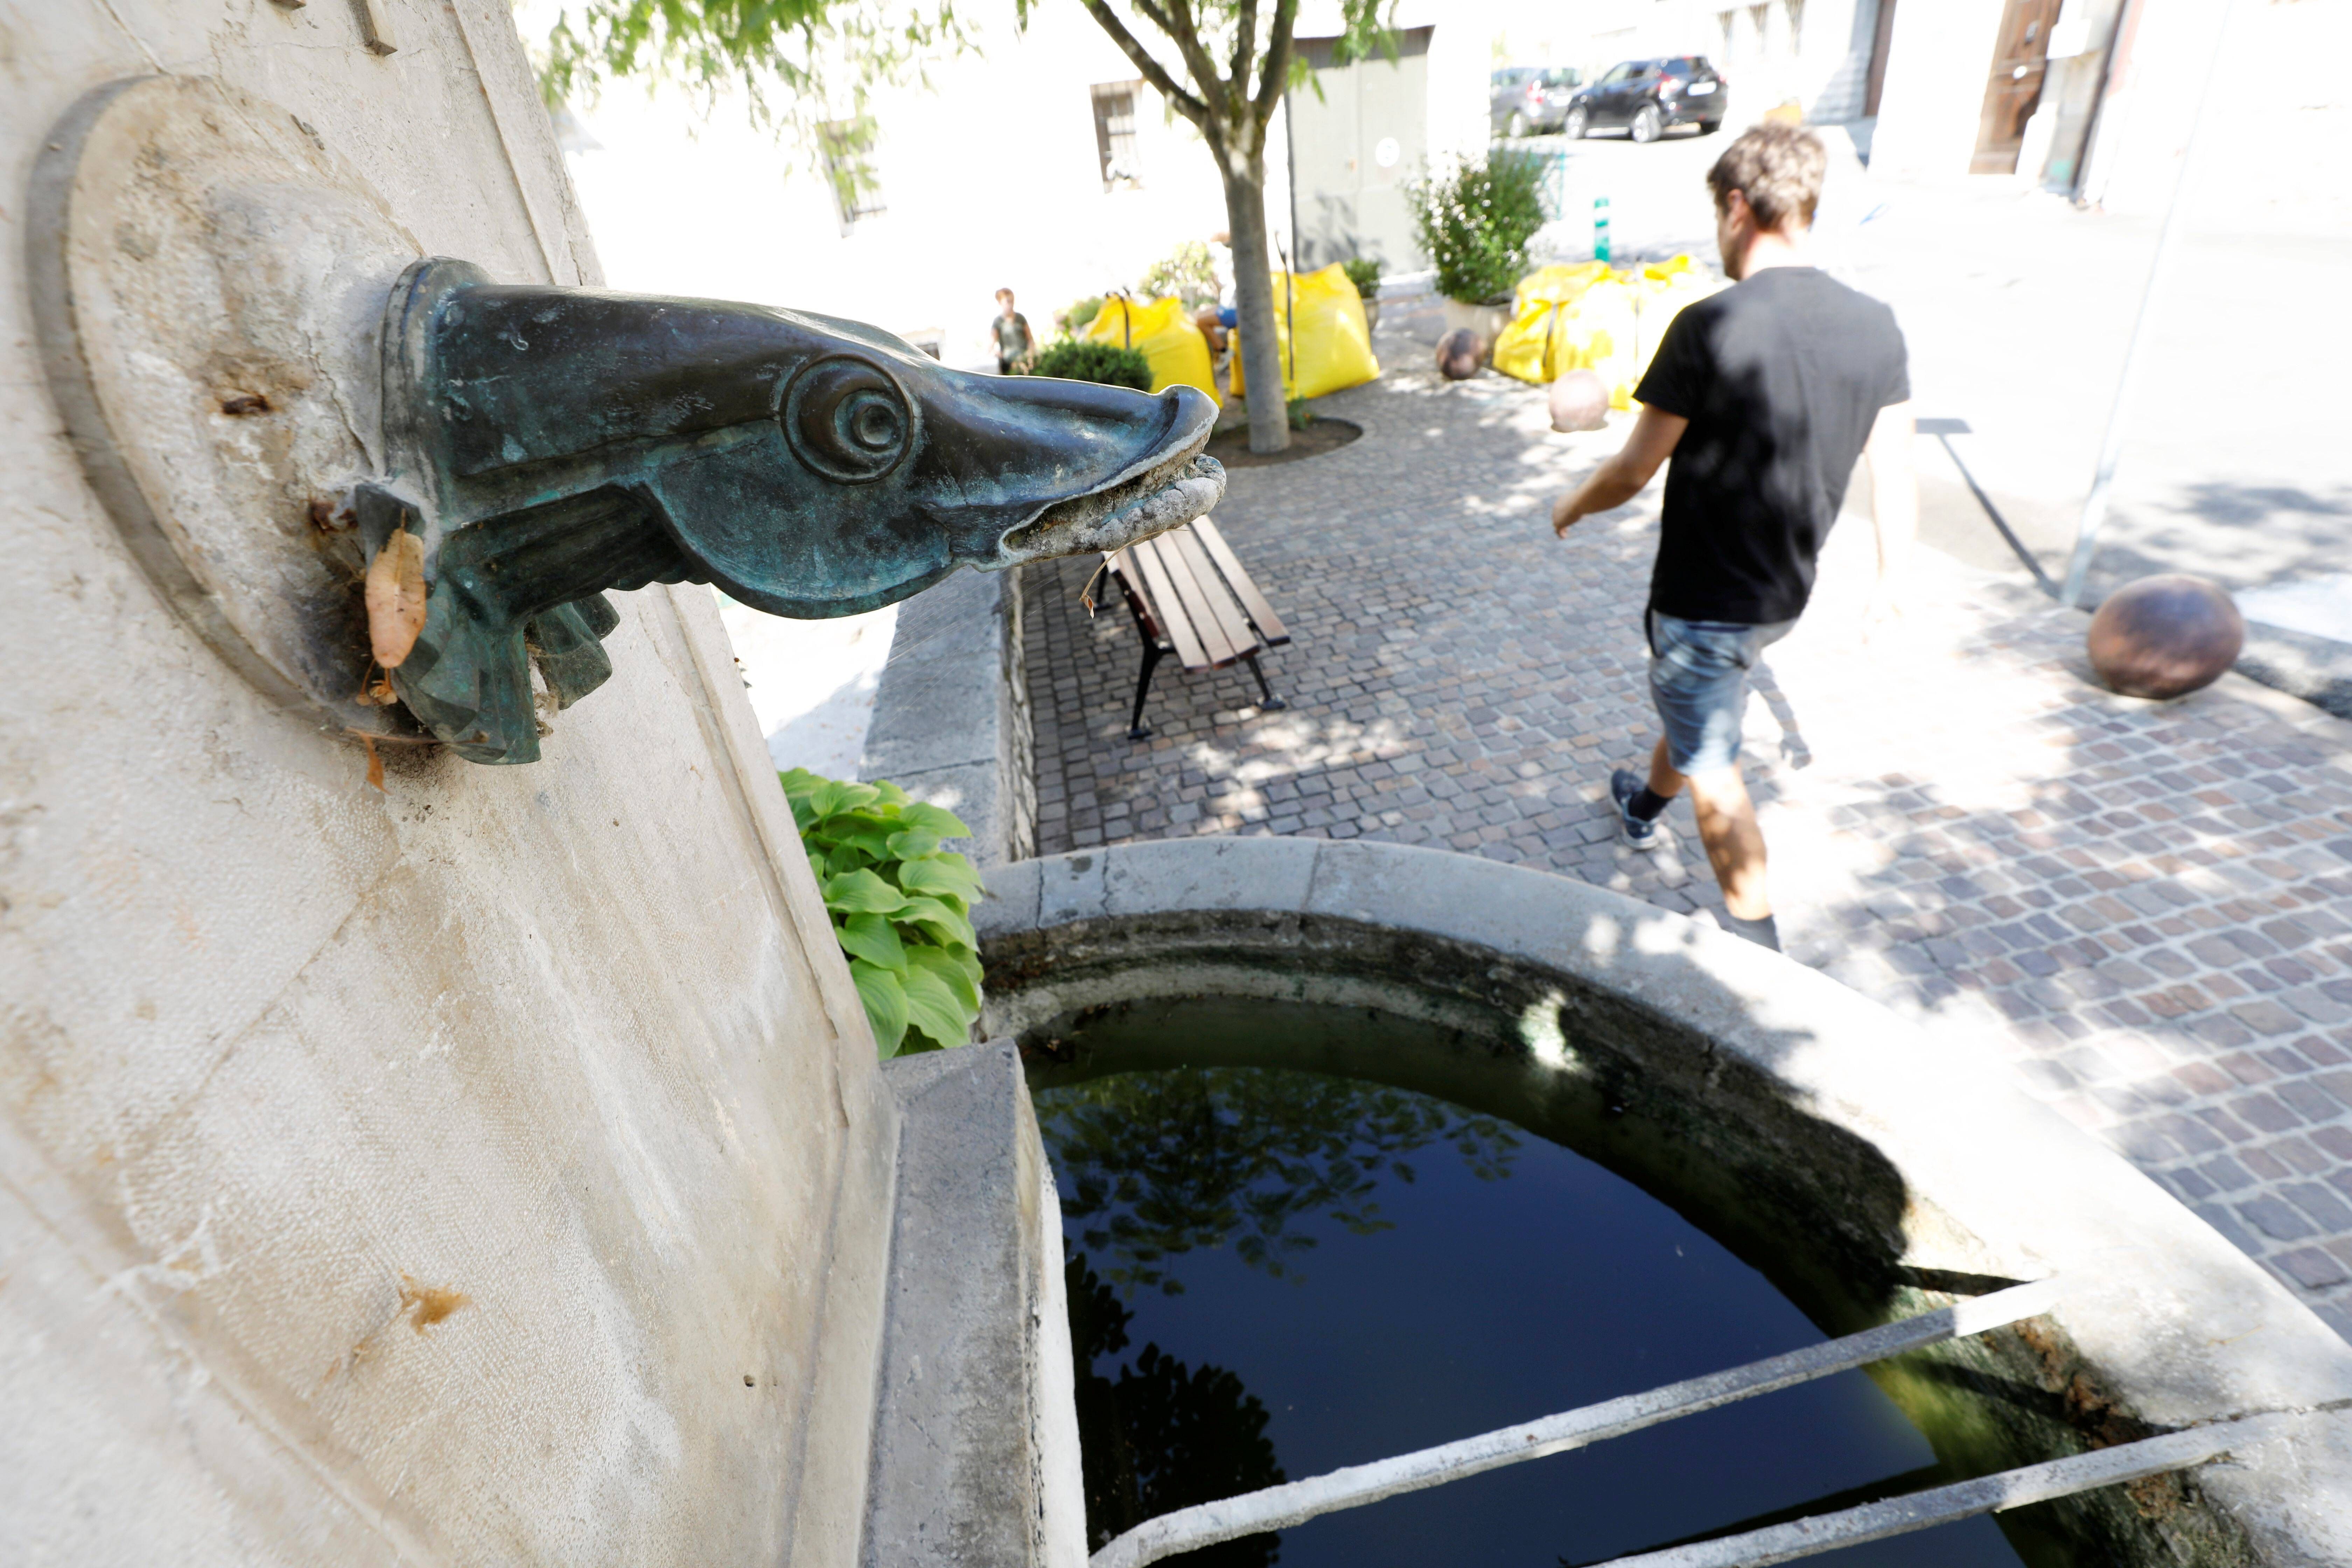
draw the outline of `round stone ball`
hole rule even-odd
[[[2169,574],[2137,579],[2110,595],[2094,615],[2087,636],[2087,655],[2101,679],[2120,694],[2158,700],[2177,698],[2211,684],[2231,667],[2244,645],[2245,622],[2229,595],[2215,583],[2191,574]]]
[[[1465,327],[1448,332],[1437,344],[1437,364],[1442,374],[1447,379],[1456,381],[1466,380],[1477,374],[1485,362],[1487,346],[1485,339],[1474,330]]]
[[[1575,369],[1564,373],[1549,386],[1549,400],[1552,428],[1559,432],[1590,431],[1603,428],[1611,405],[1610,390],[1600,375],[1590,369]]]

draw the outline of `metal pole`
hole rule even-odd
[[[2153,308],[2173,249],[2185,208],[2202,119],[2220,68],[2237,0],[2226,0],[2210,50],[2206,73],[2195,105],[2167,212],[2158,237],[2115,395],[2092,486],[2078,520],[2076,538],[2061,598],[2063,604],[2075,606],[2083,594],[2099,533],[2105,521],[2135,395],[2137,369],[2153,314]]]
[[[1160,1559],[1262,1531],[1283,1529],[1318,1516],[1593,1444],[1677,1418],[2040,1315],[2061,1299],[2057,1279],[2023,1284],[1761,1362],[1425,1449],[1160,1515],[1116,1538],[1091,1555],[1088,1568],[1141,1568]]]
[[[1733,1536],[1611,1560],[1596,1568],[1759,1568],[1960,1521],[2174,1471],[2294,1436],[2304,1412],[2278,1412],[2234,1418],[2096,1450]]]

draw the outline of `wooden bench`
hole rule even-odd
[[[1264,709],[1281,710],[1287,704],[1272,692],[1259,660],[1261,651],[1290,643],[1289,634],[1209,518],[1203,518],[1105,557],[1136,623],[1144,647],[1129,738],[1141,741],[1151,733],[1141,722],[1153,672],[1160,659],[1173,654],[1191,673],[1246,662],[1261,689]]]

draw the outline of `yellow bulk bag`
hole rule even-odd
[[[1284,363],[1286,399],[1318,397],[1370,381],[1381,373],[1372,352],[1360,295],[1340,265],[1299,276],[1275,271],[1272,278],[1276,331]],[[1238,331],[1233,336],[1232,387],[1237,396],[1246,393]]]
[[[1151,369],[1153,393],[1179,384],[1192,386],[1218,400],[1212,359],[1206,340],[1176,297],[1165,297],[1144,304],[1116,296],[1105,299],[1096,318],[1078,334],[1079,339],[1133,348],[1143,353]]]
[[[1625,409],[1669,322],[1685,305],[1719,290],[1724,285],[1687,254],[1620,271],[1602,262],[1546,266],[1520,279],[1514,319],[1498,337],[1492,356],[1496,369],[1533,384],[1545,384],[1573,369],[1592,369],[1610,387],[1612,407]]]
[[[1644,264],[1639,271],[1643,282],[1662,286],[1674,284],[1682,279],[1695,278],[1706,279],[1708,276],[1691,255],[1683,252],[1664,262]]]
[[[1630,406],[1630,392],[1637,374],[1638,321],[1635,289],[1615,276],[1594,283],[1564,310],[1559,349],[1555,356],[1554,375],[1574,369],[1589,369],[1598,374],[1610,389],[1612,406],[1622,410]]]
[[[1497,337],[1490,357],[1495,368],[1503,373],[1541,385],[1573,365],[1562,363],[1561,348],[1573,303],[1595,283],[1611,276],[1607,263],[1593,262],[1573,266],[1557,265],[1544,267],[1522,279],[1516,291],[1514,318]]]
[[[1538,298],[1527,300],[1496,340],[1490,361],[1497,372],[1542,385],[1556,378],[1555,365],[1562,333],[1566,307],[1555,300]]]
[[[1515,292],[1515,317],[1532,300],[1541,300],[1559,303],[1570,303],[1592,283],[1612,275],[1610,264],[1597,260],[1580,264],[1552,264],[1541,268],[1521,279]]]
[[[1720,290],[1725,285],[1685,255],[1663,266],[1645,268],[1640,300],[1639,347],[1633,380],[1636,384],[1645,373],[1674,318],[1689,304]]]

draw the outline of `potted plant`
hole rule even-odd
[[[1383,266],[1377,258],[1359,256],[1342,263],[1347,276],[1356,288],[1362,302],[1368,331],[1377,331],[1380,310],[1379,293]]]
[[[1188,313],[1206,305],[1213,307],[1219,300],[1219,283],[1212,253],[1206,245],[1197,240],[1179,243],[1171,255],[1152,266],[1140,279],[1137,292],[1144,301],[1167,297],[1177,297]]]
[[[1436,288],[1444,300],[1447,331],[1468,326],[1491,344],[1508,320],[1512,289],[1529,267],[1528,243],[1546,220],[1540,195],[1545,161],[1538,155],[1495,149],[1483,161],[1456,160],[1451,168],[1408,185],[1407,194],[1421,246],[1433,264]]]

